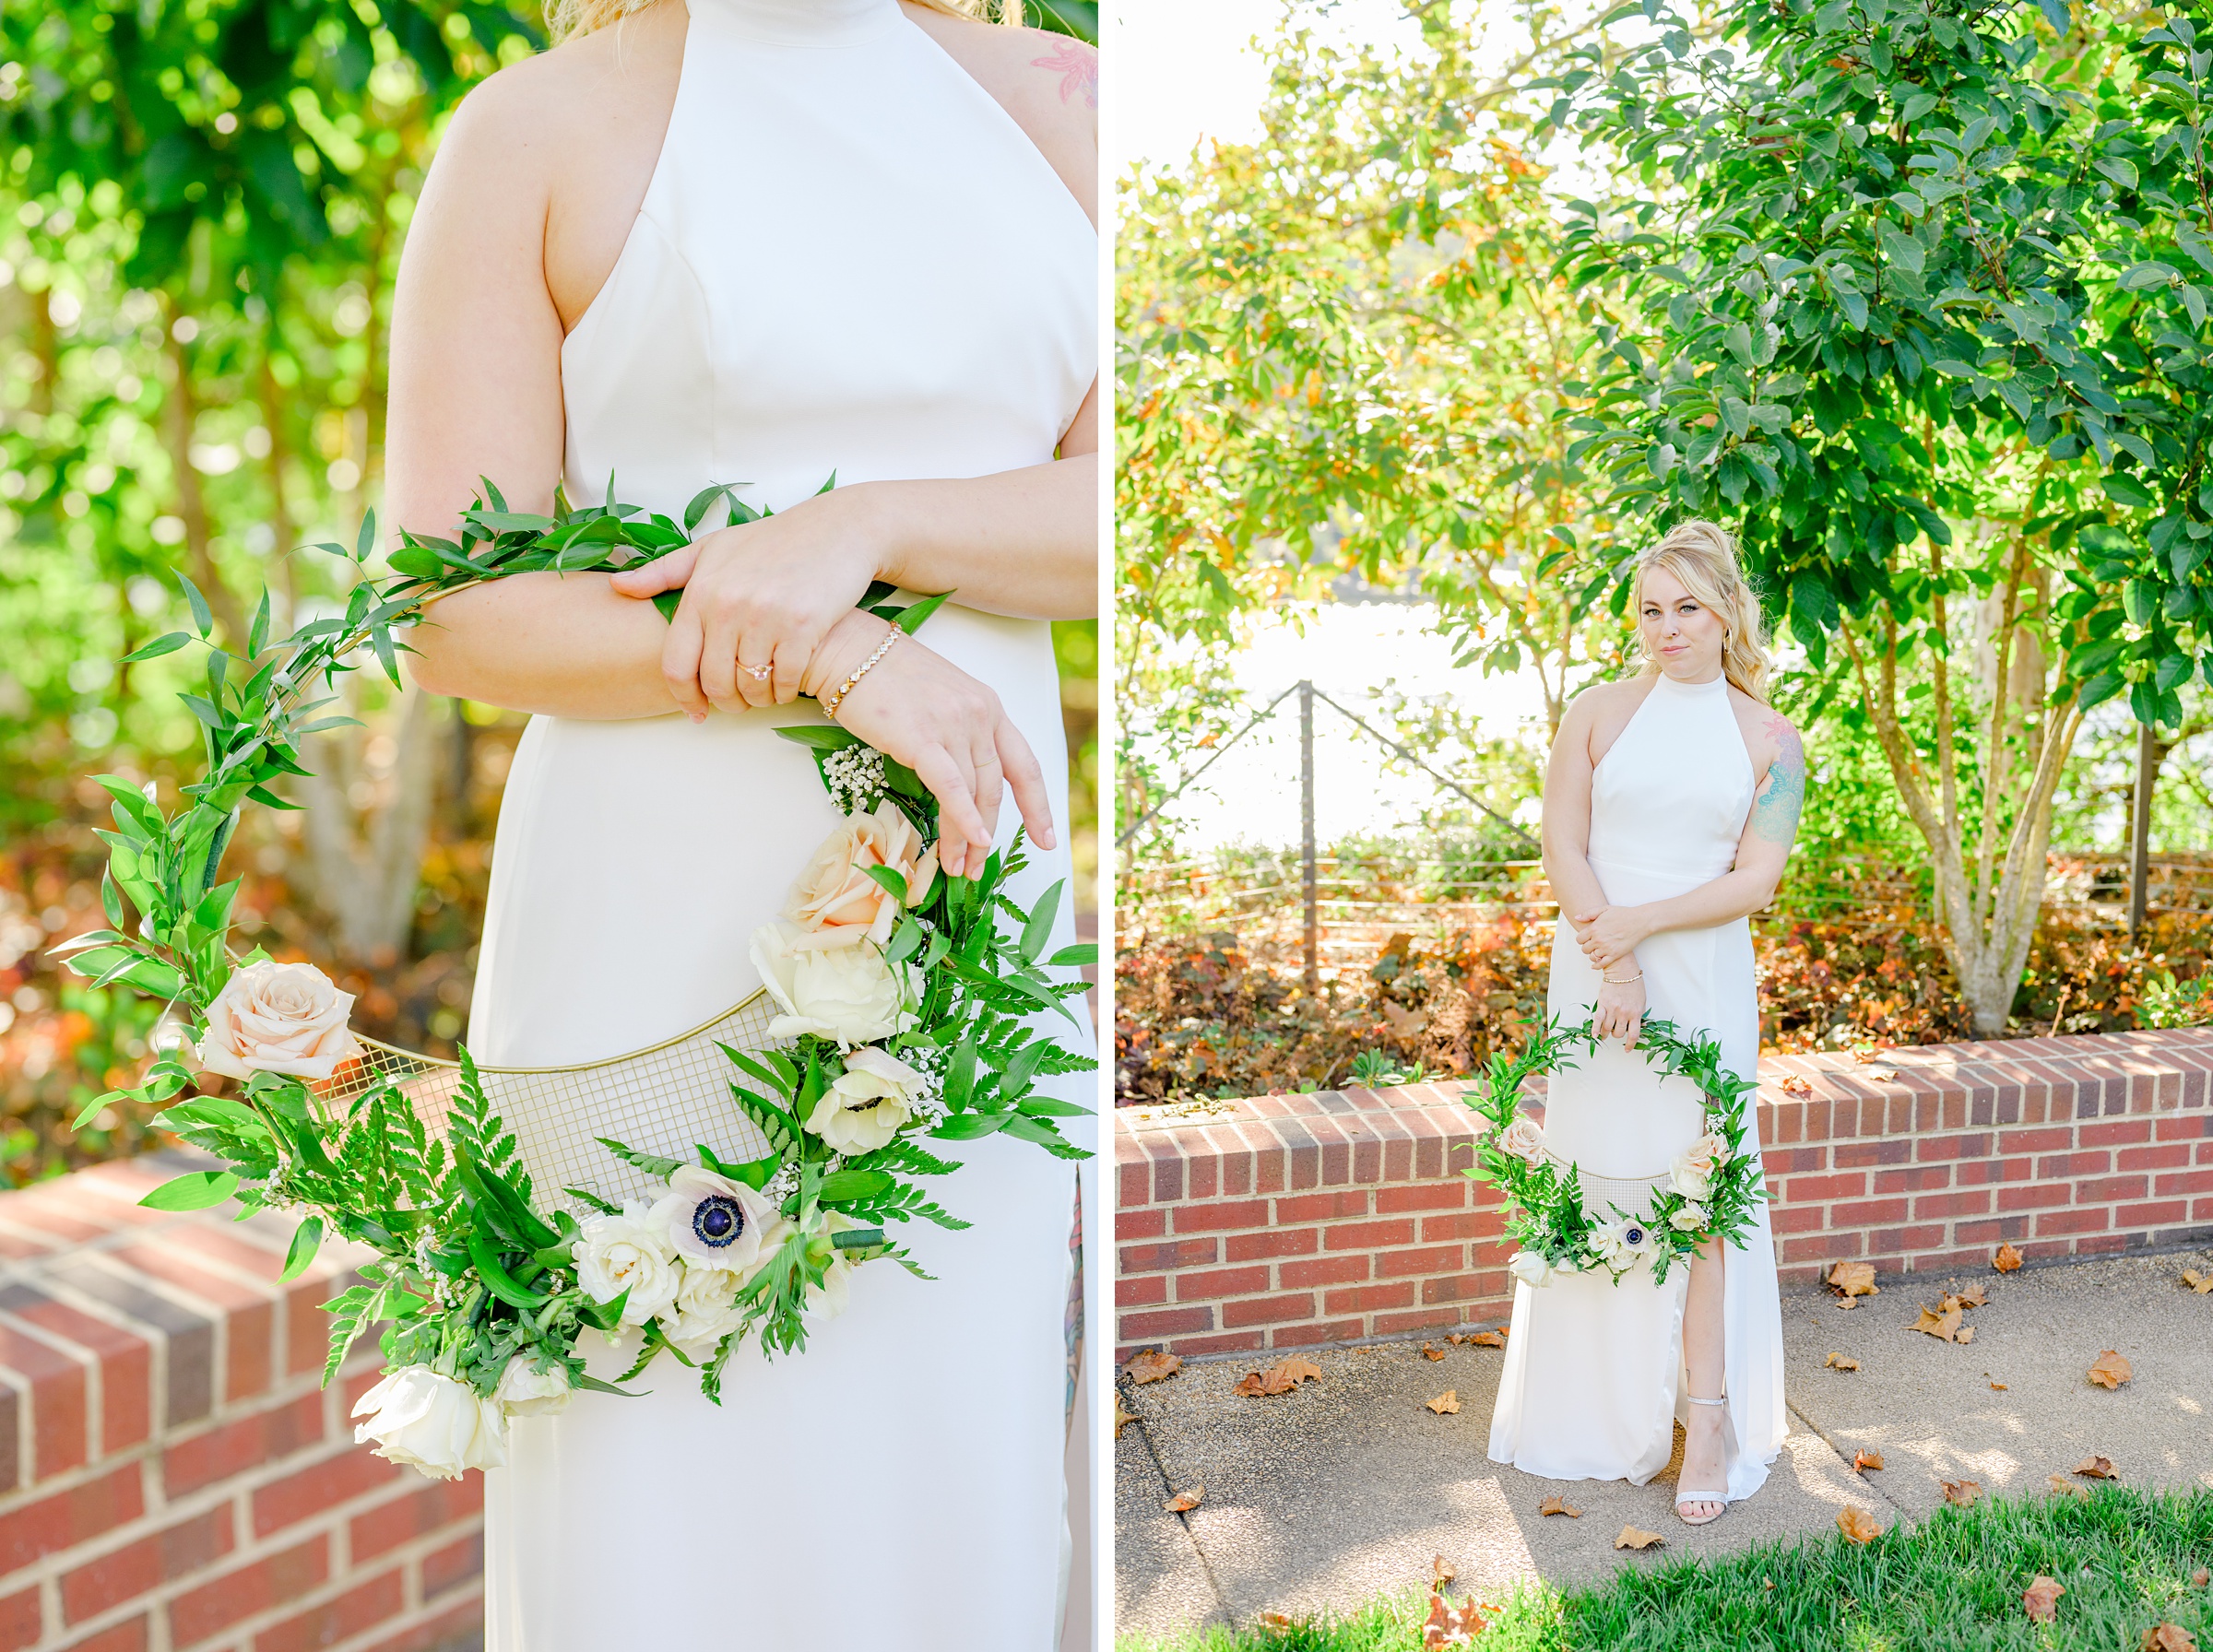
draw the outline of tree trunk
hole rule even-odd
[[[2047,656],[2041,639],[2046,572],[2019,546],[2006,583],[1983,757],[1984,776],[1971,859],[1958,761],[1958,735],[1970,724],[1969,712],[1952,703],[1945,599],[1935,598],[1932,670],[1937,739],[1935,774],[1899,719],[1898,623],[1888,612],[1878,618],[1882,648],[1871,678],[1867,652],[1848,620],[1840,630],[1901,800],[1927,844],[1944,945],[1977,1037],[1998,1037],[2006,1032],[2045,891],[2049,839],[2057,783],[2083,720],[2070,686],[2046,701]],[[2041,704],[2042,721],[2030,727],[2028,717]],[[1941,581],[1941,552],[1933,562]]]
[[[355,729],[315,738],[309,760],[318,773],[299,782],[308,882],[332,922],[337,950],[349,962],[386,969],[403,959],[411,930],[421,863],[432,820],[441,736],[433,698],[409,686],[393,736],[397,748],[388,776],[371,776],[363,755],[374,739]]]
[[[172,306],[164,306],[165,348],[172,377],[170,394],[162,398],[161,419],[163,440],[172,466],[176,511],[183,525],[189,572],[207,602],[225,641],[233,653],[243,654],[249,633],[243,610],[212,560],[210,518],[190,453],[198,410],[184,346],[176,338]]]

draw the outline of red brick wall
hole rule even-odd
[[[481,1646],[481,1477],[436,1483],[353,1446],[346,1410],[376,1376],[376,1350],[363,1345],[327,1393],[317,1386],[327,1344],[320,1304],[336,1292],[353,1259],[329,1249],[300,1280],[278,1283],[291,1223],[266,1217],[240,1224],[219,1211],[169,1216],[135,1205],[146,1189],[200,1162],[157,1158],[95,1168],[0,1198],[0,1652],[451,1652]]]
[[[1876,1069],[1841,1054],[1763,1060],[1757,1110],[1779,1258],[1785,1278],[1808,1281],[1833,1259],[1859,1258],[1901,1273],[1982,1261],[2005,1240],[2032,1259],[2213,1239],[2213,1029],[1924,1046],[1885,1052]],[[1186,1354],[1293,1347],[1499,1322],[1510,1308],[1502,1217],[1491,1190],[1458,1174],[1472,1162],[1476,1115],[1458,1100],[1458,1080],[1448,1084],[1256,1098],[1200,1117],[1116,1115],[1118,1342],[1121,1355],[1154,1344]],[[1787,1079],[1803,1079],[1811,1094],[1784,1092]]]

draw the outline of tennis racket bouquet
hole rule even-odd
[[[181,1032],[135,1087],[100,1095],[76,1122],[126,1098],[163,1108],[162,1125],[226,1162],[165,1182],[142,1201],[152,1208],[298,1211],[284,1277],[301,1274],[333,1233],[374,1253],[335,1301],[326,1385],[359,1338],[379,1325],[386,1375],[356,1406],[357,1437],[436,1478],[503,1464],[510,1418],[561,1410],[580,1389],[616,1392],[663,1353],[691,1368],[716,1401],[728,1359],[750,1337],[770,1356],[803,1351],[810,1323],[842,1309],[853,1271],[874,1261],[919,1269],[893,1230],[914,1220],[963,1229],[922,1182],[957,1176],[943,1149],[1003,1132],[1062,1159],[1085,1158],[1057,1122],[1089,1110],[1045,1093],[1039,1081],[1096,1066],[1044,1029],[1084,986],[1068,973],[1096,957],[1090,945],[1047,950],[1064,885],[1056,883],[1025,911],[1006,891],[1026,864],[1021,832],[974,878],[947,878],[938,867],[936,802],[912,772],[837,726],[787,727],[845,819],[801,870],[783,915],[752,933],[749,951],[777,1009],[763,1049],[724,1044],[733,1121],[768,1151],[740,1159],[713,1140],[678,1160],[601,1138],[607,1153],[644,1174],[655,1196],[615,1203],[588,1187],[538,1188],[469,1056],[432,1119],[397,1076],[342,1087],[367,1054],[348,1025],[351,1002],[320,970],[228,946],[240,879],[219,880],[223,856],[247,804],[292,808],[275,789],[303,767],[302,740],[349,719],[326,714],[334,679],[373,659],[397,685],[404,632],[439,596],[524,572],[610,572],[682,547],[718,504],[735,524],[757,517],[727,486],[703,490],[678,522],[615,502],[537,515],[511,511],[489,481],[453,540],[405,535],[385,575],[371,575],[374,517],[352,547],[319,546],[350,562],[355,578],[345,610],[273,641],[266,591],[240,654],[216,646],[205,596],[179,573],[195,624],[135,651],[132,663],[205,644],[205,690],[182,697],[202,726],[204,769],[172,811],[122,778],[100,778],[114,803],[102,897],[109,926],[67,943],[78,973],[168,1000]],[[611,1384],[589,1375],[579,1343],[587,1332],[636,1339],[635,1361]],[[898,604],[880,582],[860,603],[911,635],[945,596]]]

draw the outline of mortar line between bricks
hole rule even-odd
[[[1786,1410],[1796,1418],[1830,1450],[1843,1467],[1847,1475],[1856,1480],[1878,1499],[1891,1508],[1899,1518],[1911,1520],[1911,1513],[1879,1486],[1852,1468],[1850,1459],[1843,1458],[1840,1446],[1826,1431],[1791,1399],[1786,1387]]]
[[[1225,1626],[1235,1629],[1235,1622],[1205,1551],[1186,1513],[1173,1516],[1181,1528],[1198,1561],[1209,1592],[1215,1603],[1215,1612]],[[1131,1405],[1131,1410],[1148,1457],[1162,1489],[1172,1494],[1176,1489],[1170,1484],[1146,1421]],[[1118,1376],[1115,1386],[1120,1391],[1126,1380]],[[1123,1390],[1125,1399],[1134,1399],[1134,1395]]]

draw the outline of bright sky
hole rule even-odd
[[[1254,36],[1276,33],[1284,17],[1283,0],[1107,0],[1106,9],[1114,33],[1108,44],[1117,82],[1113,94],[1115,176],[1134,160],[1170,162],[1185,158],[1201,136],[1232,142],[1249,141],[1258,134],[1257,112],[1266,88],[1265,66],[1249,44]],[[1392,41],[1418,38],[1393,0],[1343,0],[1320,24],[1348,40]]]

